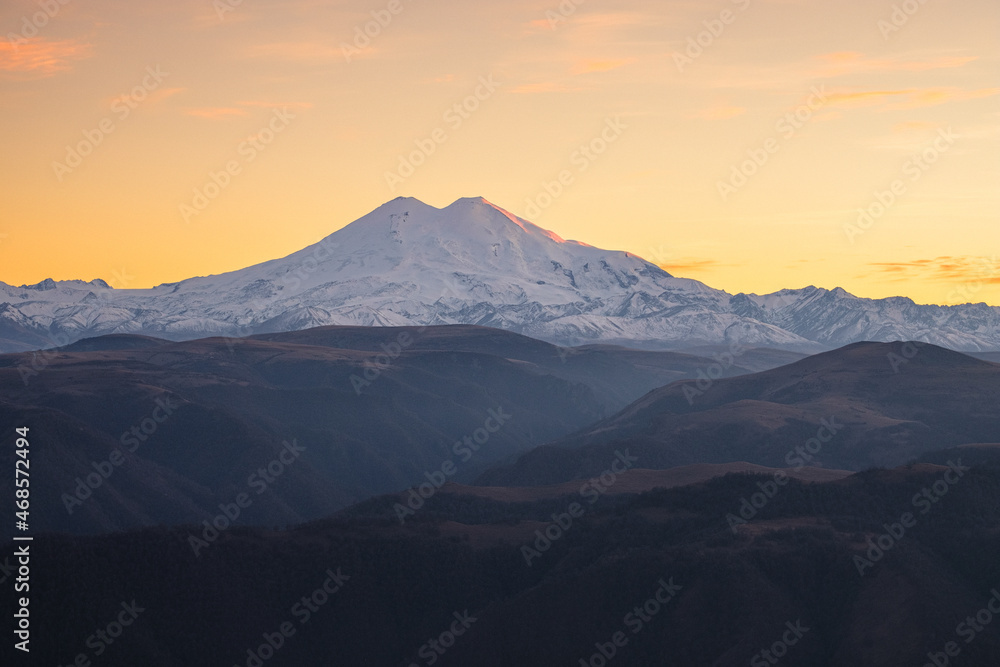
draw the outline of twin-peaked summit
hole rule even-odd
[[[240,335],[330,325],[478,324],[506,329],[565,345],[602,341],[661,348],[708,343],[739,343],[815,349],[863,340],[920,339],[960,350],[1000,349],[1000,309],[979,304],[954,307],[920,306],[907,299],[862,300],[839,290],[807,288],[766,295],[731,295],[693,280],[678,278],[630,252],[606,250],[563,238],[478,197],[460,199],[440,210],[411,197],[392,200],[313,245],[288,256],[229,273],[191,279],[141,290],[113,290],[101,281],[44,281],[38,285],[15,287],[0,283],[0,352],[42,347],[106,333],[141,333],[177,339],[217,335]]]
[[[396,294],[425,299],[462,300],[472,295],[490,299],[496,305],[512,306],[534,301],[548,306],[619,295],[634,288],[656,292],[679,285],[689,286],[693,281],[675,279],[660,268],[628,252],[601,250],[580,242],[566,240],[479,197],[460,199],[441,210],[412,198],[397,198],[335,233],[322,242],[335,246],[337,279],[373,280],[394,285]]]

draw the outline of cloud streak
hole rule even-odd
[[[660,263],[659,267],[674,275],[681,275],[689,272],[694,273],[708,271],[731,265],[712,259],[684,258],[678,260]]]
[[[700,110],[691,117],[709,120],[723,120],[733,118],[742,115],[747,111],[747,107],[737,106],[719,106]]]
[[[192,108],[185,110],[185,115],[214,120],[237,116],[246,116],[250,113],[245,109],[234,107],[203,107],[199,108]]]
[[[581,86],[575,86],[554,82],[538,82],[522,84],[511,89],[510,93],[521,94],[537,94],[550,93],[577,92],[587,89]]]
[[[867,265],[873,268],[874,276],[898,282],[917,280],[952,283],[967,283],[979,281],[990,284],[1000,284],[1000,258],[965,256],[940,256],[935,258],[896,262],[872,262]],[[858,276],[858,278],[872,278],[872,274]]]
[[[936,87],[934,88],[888,90],[831,92],[827,97],[827,104],[831,106],[857,107],[868,106],[880,107],[880,111],[893,111],[913,109],[984,98],[1000,94],[1000,87],[968,90],[952,87]]]
[[[308,109],[314,106],[309,102],[286,102],[282,103],[259,100],[238,101],[235,106],[220,106],[188,108],[184,111],[185,115],[214,120],[236,117],[250,116],[249,108],[257,108],[278,109],[287,108]]]
[[[46,78],[71,69],[74,62],[92,56],[92,48],[90,44],[71,40],[51,41],[40,38],[33,38],[16,43],[12,41],[0,41],[0,72],[8,73],[17,78]]]
[[[838,76],[870,72],[921,72],[937,69],[958,68],[976,60],[978,56],[941,56],[920,60],[916,60],[903,57],[885,58],[869,58],[859,51],[829,53],[818,55],[817,59],[823,63],[821,76]]]
[[[591,73],[606,72],[614,70],[626,66],[635,60],[631,58],[624,59],[596,60],[586,60],[576,63],[571,71],[575,75]]]

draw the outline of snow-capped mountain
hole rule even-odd
[[[467,323],[504,328],[562,345],[607,342],[662,348],[728,342],[815,350],[862,340],[914,339],[969,351],[1000,349],[1000,308],[981,305],[921,306],[905,298],[861,299],[842,291],[811,287],[765,295],[729,294],[694,280],[675,277],[632,253],[602,249],[561,238],[480,198],[465,198],[439,210],[412,198],[397,198],[315,244],[288,256],[225,274],[195,278],[146,289],[112,289],[103,281],[44,281],[36,285],[15,287],[0,282],[0,352],[47,347],[105,333],[140,333],[179,340],[214,335],[237,336],[334,324],[377,326]]]

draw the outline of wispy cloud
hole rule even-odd
[[[906,121],[897,123],[893,126],[892,130],[897,133],[922,132],[937,129],[940,125],[927,121]]]
[[[713,120],[723,120],[736,117],[742,115],[747,111],[747,107],[735,106],[720,106],[703,109],[693,114],[693,117],[702,119]]]
[[[174,96],[187,91],[187,88],[179,87],[171,88],[159,88],[150,92],[142,103],[144,107],[149,107],[154,106]],[[106,98],[109,105],[120,99],[120,94]]]
[[[735,63],[720,67],[719,74],[701,84],[714,88],[772,90],[786,90],[791,86],[802,86],[804,82],[824,81],[830,82],[841,77],[859,77],[892,73],[919,73],[934,70],[961,68],[979,59],[975,56],[933,55],[904,54],[890,57],[870,57],[858,51],[844,51],[820,54],[796,61],[767,65]]]
[[[189,108],[184,111],[185,115],[214,120],[251,115],[249,109],[257,108],[278,109],[287,108],[308,109],[313,107],[313,103],[305,102],[277,102],[266,100],[246,100],[237,102],[231,106],[218,106]]]
[[[876,90],[870,91],[834,92],[827,95],[827,104],[833,105],[852,106],[859,106],[876,104],[884,102],[885,98],[903,95],[910,95],[916,92],[915,90]]]
[[[634,62],[634,58],[627,58],[625,59],[595,60],[586,60],[578,62],[573,66],[572,71],[573,75],[611,71],[622,67]]]
[[[150,93],[147,99],[147,103],[155,104],[163,101],[171,97],[187,90],[186,88],[178,87],[170,88],[158,89]]]
[[[932,259],[922,259],[899,262],[873,262],[868,264],[873,270],[869,274],[857,276],[859,278],[869,278],[875,276],[899,282],[916,280],[955,283],[966,283],[979,281],[991,284],[1000,284],[1000,258],[993,258],[969,256],[940,256]]]
[[[686,273],[695,273],[709,271],[731,265],[712,259],[688,258],[677,258],[679,259],[660,263],[659,266],[666,271],[675,275],[682,275]]]
[[[580,7],[580,11],[564,14],[550,7],[550,13],[544,17],[533,18],[523,24],[525,33],[530,35],[535,33],[559,31],[564,32],[585,32],[591,35],[598,31],[605,35],[612,31],[624,28],[649,26],[654,20],[654,14],[624,11],[616,12],[587,12],[584,7]]]
[[[316,63],[314,62],[335,60],[344,61],[343,51],[340,47],[332,43],[316,42],[280,42],[258,45],[251,50],[251,55],[283,60]],[[369,55],[374,51],[374,47],[369,47],[362,52]]]
[[[583,29],[599,30],[603,31],[631,27],[644,27],[656,24],[664,20],[659,12],[647,13],[649,12],[620,11],[618,12],[606,12],[584,13],[579,14],[573,17],[574,24],[579,26]]]
[[[1000,94],[1000,87],[985,88],[969,90],[965,90],[958,88],[952,87],[948,88],[931,88],[915,91],[905,100],[900,100],[887,106],[887,110],[901,110],[932,106],[953,102],[965,101],[995,96]]]
[[[555,26],[550,19],[536,19],[527,22],[525,25],[525,32],[529,34],[541,31],[550,31],[555,30]]]
[[[14,41],[0,41],[0,72],[10,73],[16,78],[44,78],[71,69],[73,62],[92,56],[92,45],[74,40],[50,41],[40,38],[34,38],[15,43]]]
[[[184,111],[186,115],[209,119],[218,119],[236,116],[246,116],[250,114],[246,109],[235,107],[202,107],[200,108],[191,108]]]
[[[533,83],[522,84],[511,89],[510,93],[523,94],[555,93],[562,92],[574,92],[586,89],[581,86],[573,86],[556,82],[539,82]]]
[[[868,72],[898,72],[903,71],[916,72],[936,69],[953,68],[960,67],[979,58],[975,56],[939,56],[930,58],[916,59],[901,56],[886,58],[867,58],[863,53],[854,51],[846,51],[822,54],[816,57],[822,63],[823,75],[828,76],[835,76]]]
[[[289,102],[285,101],[279,102],[264,100],[245,100],[235,103],[241,107],[246,107],[267,108],[271,109],[278,108],[293,108],[308,109],[313,107],[313,104],[308,102]]]
[[[883,111],[893,111],[913,109],[950,103],[984,98],[1000,94],[1000,87],[965,90],[954,87],[936,87],[917,89],[833,92],[827,95],[827,104],[850,107],[871,106],[878,107]]]

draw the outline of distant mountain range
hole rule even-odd
[[[718,344],[779,347],[814,352],[860,341],[918,340],[962,351],[1000,350],[1000,308],[975,303],[955,306],[919,305],[907,298],[869,299],[855,297],[840,289],[805,288],[782,290],[769,295],[730,294],[694,280],[674,277],[659,267],[629,252],[603,250],[577,241],[567,241],[480,198],[461,199],[440,210],[413,199],[399,197],[309,247],[289,256],[221,275],[193,278],[148,289],[113,289],[103,281],[52,281],[17,287],[0,282],[0,353],[51,347],[102,334],[129,333],[179,340],[210,336],[242,336],[330,325],[383,326],[473,324],[509,330],[565,346],[602,342],[657,349]]]
[[[0,424],[32,426],[33,441],[45,444],[33,452],[33,518],[49,530],[90,533],[156,524],[197,523],[218,513],[218,506],[247,491],[256,501],[242,513],[239,524],[284,525],[319,518],[357,501],[425,482],[448,462],[456,467],[442,481],[470,480],[487,467],[609,416],[656,387],[684,378],[693,378],[717,362],[710,358],[665,351],[640,351],[601,345],[567,349],[497,329],[456,325],[430,328],[328,327],[235,340],[217,338],[180,342],[123,334],[86,339],[44,355],[29,353],[0,355]],[[795,361],[799,353],[751,349],[724,372],[728,376]],[[288,442],[305,449],[293,460],[287,452],[281,475],[261,489],[258,471],[286,453]],[[0,460],[14,466],[14,448],[0,451]],[[0,481],[0,492],[13,494],[13,478]],[[511,418],[487,423],[492,411]]]
[[[428,328],[330,327],[236,339],[214,338],[180,342],[122,334],[82,340],[44,355],[44,368],[31,369],[42,354],[0,354],[0,423],[32,425],[34,438],[46,444],[35,452],[33,517],[50,530],[83,533],[208,520],[240,493],[252,491],[261,498],[241,514],[241,525],[284,525],[316,519],[356,502],[425,483],[472,482],[486,486],[518,487],[562,483],[602,474],[621,450],[636,458],[636,467],[655,470],[687,465],[742,462],[779,468],[802,467],[851,470],[903,464],[927,452],[953,446],[1000,442],[1000,365],[935,346],[906,343],[861,343],[804,358],[796,352],[747,349],[726,368],[716,359],[666,351],[641,351],[602,345],[565,348],[493,328],[454,325]],[[280,459],[276,480],[258,472]],[[13,479],[0,482],[0,493],[13,492]],[[14,449],[7,449],[0,458],[13,466]]]
[[[513,466],[491,470],[478,481],[487,486],[525,486],[560,483],[601,473],[618,448],[628,447],[644,468],[668,468],[681,465],[742,461],[774,467],[817,466],[855,470],[902,465],[934,450],[961,445],[1000,443],[1000,365],[935,346],[900,343],[858,343],[755,374],[715,380],[681,381],[656,389],[613,416],[525,454]]]

